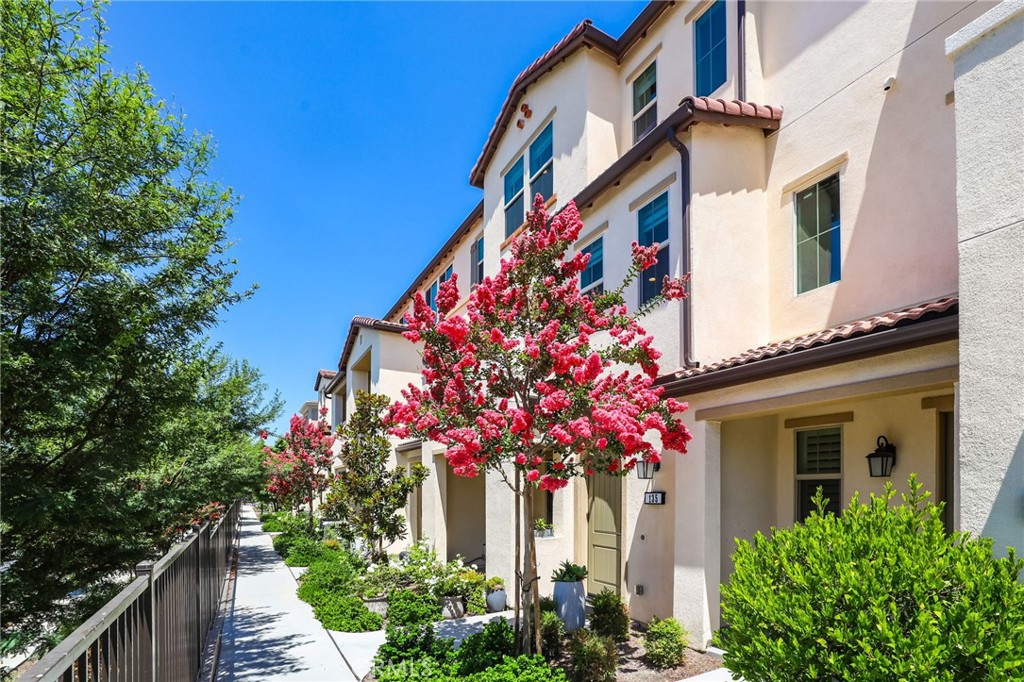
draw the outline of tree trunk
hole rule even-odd
[[[527,547],[523,555],[522,569],[523,581],[521,596],[526,624],[523,629],[523,653],[528,654],[539,652],[539,647],[534,646],[539,637],[539,616],[536,597],[537,583],[536,574],[537,570],[536,559],[535,539],[529,522],[533,519],[533,504],[534,500],[533,489],[532,485],[526,484],[523,493],[524,515],[527,521],[525,535]],[[532,605],[533,613],[529,613]]]
[[[532,525],[534,514],[533,506],[534,502],[533,492],[531,487],[530,500],[530,523],[528,527],[527,539],[529,550],[529,558],[531,565],[531,573],[533,578],[532,589],[533,623],[533,642],[534,646],[533,653],[541,653],[541,621],[540,606],[538,565],[536,551],[536,537]]]
[[[517,655],[524,654],[522,622],[520,618],[520,611],[523,606],[522,581],[522,573],[520,568],[521,552],[522,510],[521,483],[521,473],[517,467],[515,475],[514,503],[515,527],[514,588],[515,601],[514,608],[514,626]]]

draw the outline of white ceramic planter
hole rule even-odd
[[[456,596],[446,596],[442,598],[442,614],[444,619],[457,619],[465,616],[465,605],[462,597]]]
[[[556,582],[554,584],[554,591],[553,595],[556,603],[556,612],[558,616],[564,623],[566,632],[574,632],[584,627],[586,614],[584,585],[582,581],[574,582]]]
[[[501,589],[488,593],[486,597],[488,612],[493,613],[504,611],[507,604],[507,595],[505,590]]]

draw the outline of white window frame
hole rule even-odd
[[[794,492],[794,522],[802,522],[800,506],[800,481],[839,480],[839,507],[842,508],[844,497],[844,469],[843,462],[845,454],[845,434],[842,424],[824,424],[811,427],[794,430],[793,437]],[[823,473],[799,474],[799,434],[814,431],[830,430],[838,428],[840,445],[839,473]]]
[[[638,137],[636,133],[636,121],[650,109],[657,106],[658,96],[656,91],[654,98],[638,112],[634,113],[631,119],[631,129],[633,137],[633,144],[637,143],[649,134],[657,124],[657,116],[655,113],[655,126]],[[638,70],[637,76],[630,81],[630,108],[632,108],[632,102],[635,95],[633,91],[637,80],[653,65],[655,69],[655,86],[657,83],[657,58],[655,58]]]
[[[512,198],[504,199],[503,206],[503,217],[507,214],[508,208],[521,197],[524,197],[523,214],[523,219],[519,226],[510,232],[507,231],[507,228],[502,231],[506,233],[506,239],[520,229],[525,222],[525,216],[529,209],[525,202],[525,193],[529,185],[527,181],[528,165],[527,153],[525,152],[517,157],[509,166],[507,171],[502,175],[503,185],[505,176],[519,163],[523,163],[523,185],[517,193]],[[502,189],[504,195],[504,186]]]
[[[453,263],[449,263],[442,271],[441,275],[430,284],[425,290],[425,296],[428,300],[428,304],[432,310],[437,311],[436,303],[441,284],[448,280],[454,274]],[[433,291],[433,300],[430,301],[429,291]]]
[[[484,268],[485,260],[482,246],[484,245],[484,233],[482,232],[476,236],[472,242],[473,247],[470,252],[476,251],[476,260],[471,262],[471,282],[472,286],[478,285],[484,275]]]
[[[671,230],[672,209],[671,194],[666,187],[660,185],[650,192],[654,194],[636,208],[636,215],[634,221],[636,225],[636,236],[638,243],[640,240],[640,221],[639,211],[657,199],[664,193],[668,193],[667,206],[668,210],[666,219],[668,223],[667,235],[665,240],[658,243],[658,261],[661,262],[661,254],[664,249],[670,245],[672,233]],[[638,305],[642,307],[647,304],[644,300],[644,288],[642,279],[637,280],[637,299]],[[669,271],[670,278],[672,269],[670,264]],[[643,272],[641,270],[640,277],[642,278]]]
[[[842,217],[843,197],[843,168],[830,164],[820,172],[815,172],[814,176],[789,190],[790,199],[792,206],[792,264],[793,278],[792,282],[794,297],[802,297],[839,284],[843,279],[841,267],[840,277],[834,281],[819,285],[801,292],[799,285],[800,272],[799,267],[799,246],[801,242],[799,238],[799,223],[797,205],[799,193],[817,185],[833,176],[837,177],[840,211],[840,219],[838,227],[834,228],[840,232],[840,262],[842,258],[842,229],[843,221]]]
[[[525,165],[524,170],[528,174],[532,160],[530,152],[530,148],[533,144],[548,127],[552,125],[552,151],[551,158],[535,173],[529,176],[528,183],[524,183],[524,192],[528,186],[532,190],[535,180],[541,176],[547,168],[553,168],[554,152],[553,122],[549,120],[537,130],[527,145],[526,150],[523,155]],[[525,206],[526,212],[530,211],[530,206]],[[552,196],[554,196],[554,190],[552,184]]]

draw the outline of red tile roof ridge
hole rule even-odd
[[[811,333],[751,349],[732,357],[710,364],[688,369],[679,369],[661,378],[664,379],[682,379],[706,374],[812,348],[894,328],[903,323],[918,321],[923,317],[945,313],[958,305],[958,294],[950,294],[939,298],[836,325]]]
[[[739,116],[755,117],[770,120],[781,120],[784,107],[772,105],[765,105],[747,101],[722,99],[703,96],[687,96],[680,102],[680,106],[689,100],[695,110]]]

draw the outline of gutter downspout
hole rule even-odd
[[[746,64],[745,51],[746,36],[745,35],[745,17],[746,13],[745,4],[745,0],[737,0],[737,7],[738,18],[737,31],[737,99],[744,102],[747,101],[746,96],[745,68]]]
[[[681,197],[682,233],[681,264],[684,275],[691,274],[691,241],[690,206],[692,194],[691,185],[691,163],[688,148],[679,140],[673,127],[669,127],[667,133],[667,140],[676,149],[680,156],[681,168],[681,180],[680,185]],[[682,323],[683,327],[681,336],[682,346],[682,364],[685,369],[697,368],[700,364],[693,358],[692,311],[692,286],[693,278],[690,282],[690,290],[687,296],[681,300]]]

